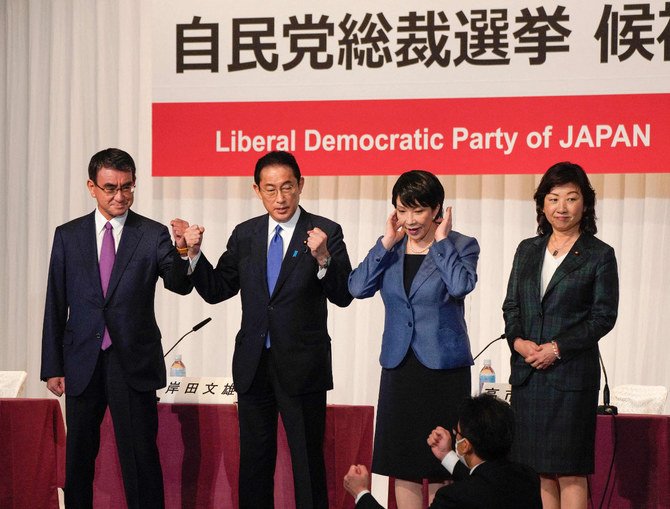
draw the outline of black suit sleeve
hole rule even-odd
[[[356,505],[356,509],[384,509],[376,500],[370,493],[366,493],[366,494],[362,496]]]
[[[454,479],[458,481],[463,480],[469,478],[470,474],[470,470],[460,461],[458,461],[455,466],[452,474]]]
[[[331,258],[331,262],[322,281],[324,292],[328,300],[339,307],[345,307],[349,305],[353,299],[348,287],[348,277],[352,270],[349,257],[343,237],[343,233],[341,228],[338,224],[334,231],[328,236],[328,248]]]
[[[65,276],[65,254],[61,229],[57,228],[54,236],[48,275],[47,291],[43,326],[41,372],[40,377],[43,382],[49,378],[64,376],[63,359],[63,337],[68,313]]]
[[[215,269],[202,251],[191,277],[197,291],[205,301],[211,304],[219,303],[236,295],[240,289],[239,264],[239,227],[236,227],[228,240],[226,251],[221,255]]]

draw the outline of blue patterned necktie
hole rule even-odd
[[[105,225],[105,231],[103,237],[99,262],[100,277],[103,294],[106,298],[110,278],[115,259],[115,244],[112,231],[113,227],[108,221]],[[101,349],[104,350],[108,349],[111,344],[111,338],[107,327],[105,327]]]
[[[275,229],[275,233],[270,242],[270,243],[267,255],[267,279],[269,294],[272,295],[279,275],[283,258],[283,240],[281,236],[282,227],[278,224]],[[268,331],[265,344],[266,348],[270,348],[270,335]]]

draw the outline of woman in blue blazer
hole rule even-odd
[[[387,220],[385,233],[349,277],[349,290],[355,298],[368,298],[380,291],[385,307],[385,322],[380,359],[382,367],[372,469],[374,473],[395,478],[396,498],[399,509],[422,507],[422,480],[429,480],[431,498],[449,475],[426,445],[426,438],[437,424],[450,429],[456,424],[456,410],[462,399],[469,397],[471,388],[470,367],[473,363],[464,315],[464,298],[474,289],[477,279],[476,268],[480,248],[476,240],[452,230],[451,207],[447,208],[443,218],[444,189],[438,179],[430,172],[415,170],[401,174],[392,191],[392,203],[395,209]]]
[[[596,414],[600,377],[598,341],[614,327],[618,306],[618,275],[614,249],[595,237],[595,193],[584,170],[576,164],[565,162],[553,165],[544,175],[535,194],[539,236],[521,241],[515,256],[504,305],[505,332],[511,351],[511,403],[517,418],[516,438],[512,450],[512,458],[533,467],[541,476],[543,507],[553,509],[587,507],[587,474],[593,473]]]

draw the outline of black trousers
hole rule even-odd
[[[164,505],[163,479],[156,441],[158,426],[157,403],[154,391],[138,392],[127,385],[113,346],[100,353],[97,364],[89,385],[80,396],[67,396],[67,379],[65,380],[66,398],[66,420],[67,424],[65,502],[67,509],[91,509],[93,505],[93,486],[95,463],[100,443],[100,427],[106,408],[109,407],[113,423],[128,509],[162,509]]]
[[[325,429],[326,391],[294,396],[285,393],[277,378],[271,350],[264,350],[251,388],[245,394],[238,394],[238,404],[240,435],[239,505],[241,509],[270,509],[274,507],[274,477],[277,448],[277,421],[280,413],[285,428],[291,456],[296,504],[296,509],[328,509],[328,498],[323,447]]]

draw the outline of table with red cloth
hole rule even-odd
[[[158,404],[159,422],[158,444],[164,477],[166,508],[198,509],[215,508],[233,508],[238,506],[239,434],[236,405],[174,404]],[[328,405],[326,413],[326,425],[324,448],[330,508],[354,508],[354,499],[343,489],[343,477],[352,463],[371,464],[374,407],[368,406]],[[100,451],[96,463],[96,475],[94,483],[94,508],[99,509],[117,509],[126,507],[120,470],[110,415],[107,412],[102,425]],[[280,425],[278,432],[278,450],[275,477],[275,507],[283,509],[295,508],[291,462],[284,428]]]
[[[589,477],[590,498],[589,507],[595,509],[600,507],[622,509],[651,509],[670,508],[670,416],[620,414],[616,416],[602,415],[597,416],[595,454],[595,473]],[[394,482],[390,480],[388,494],[389,500],[388,509],[397,509],[394,493]],[[424,488],[424,497],[427,501],[427,493]]]
[[[608,507],[619,509],[648,509],[670,508],[670,415],[636,415],[622,414],[617,416],[599,415],[597,421],[595,452],[596,465],[594,474],[588,478],[591,492],[591,508]]]
[[[51,399],[0,399],[0,454],[2,469],[0,476],[0,509],[55,509],[59,507],[57,488],[64,486],[65,468],[65,432],[61,410],[58,401]]]

